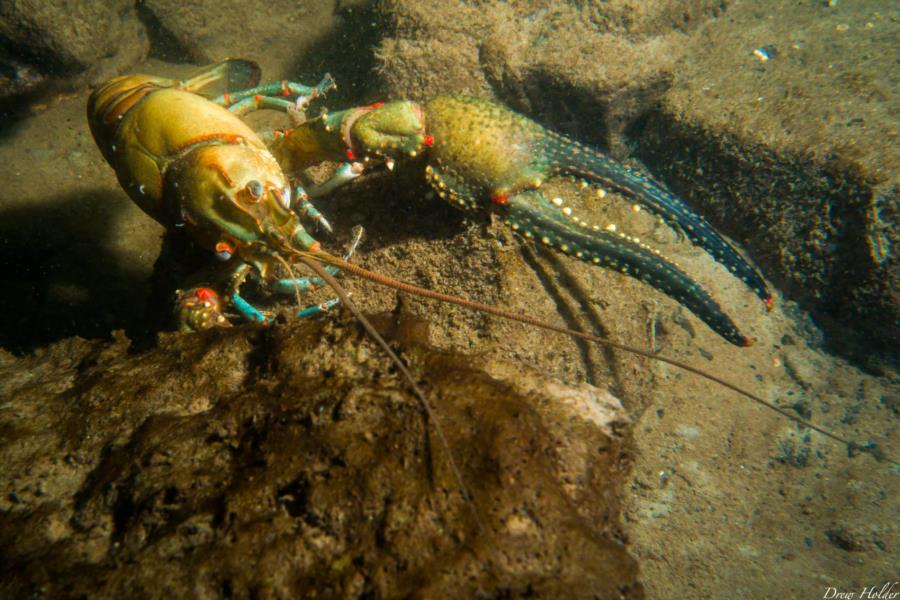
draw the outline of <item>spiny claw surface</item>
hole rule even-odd
[[[425,156],[426,179],[440,197],[469,212],[498,211],[517,232],[591,264],[614,268],[645,282],[680,302],[730,342],[743,346],[751,344],[704,288],[655,250],[611,224],[601,227],[575,214],[562,197],[545,198],[540,187],[552,177],[579,177],[584,187],[595,186],[599,195],[612,188],[688,237],[747,284],[770,307],[772,298],[760,273],[740,253],[695,212],[663,186],[600,153],[493,102],[464,96],[440,96],[423,105],[407,101],[380,103],[332,113],[307,122],[273,140],[272,148],[280,163],[300,169],[323,160],[348,160],[371,164],[383,164],[392,171],[397,160]],[[346,182],[348,178],[338,175],[319,187],[322,194]]]
[[[745,282],[768,304],[771,296],[761,275],[735,248],[683,202],[660,185],[596,151],[540,125],[496,103],[468,97],[441,96],[425,104],[426,129],[433,139],[425,174],[439,195],[467,211],[490,209],[501,212],[512,227],[520,233],[590,263],[613,268],[640,279],[679,301],[730,342],[743,346],[750,343],[703,287],[658,253],[625,233],[599,227],[577,217],[561,198],[546,199],[539,189],[551,176],[576,176],[589,183],[618,191],[679,230]]]

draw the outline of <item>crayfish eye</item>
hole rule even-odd
[[[252,199],[257,200],[262,197],[263,191],[263,187],[260,181],[252,180],[246,184],[246,189]]]

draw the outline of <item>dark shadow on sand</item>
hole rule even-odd
[[[71,336],[102,337],[117,329],[125,329],[130,337],[138,336],[144,329],[143,321],[149,289],[147,274],[116,256],[112,245],[112,232],[125,205],[122,196],[104,189],[93,192],[59,196],[37,206],[16,208],[0,212],[0,310],[0,346],[15,352],[27,352],[51,342]]]

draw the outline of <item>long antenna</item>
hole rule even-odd
[[[481,533],[486,531],[485,527],[472,497],[465,483],[461,472],[450,450],[449,443],[439,419],[409,370],[405,364],[387,343],[361,311],[350,298],[348,294],[336,279],[306,253],[302,253],[297,257],[327,283],[339,297],[342,303],[355,317],[371,337],[384,351],[400,371],[421,403],[425,410],[429,420],[433,423],[441,443],[446,452],[451,469],[460,489],[471,508],[478,528]],[[335,258],[342,262],[346,262],[341,259]]]
[[[304,253],[304,255],[336,266],[347,272],[368,280],[412,294],[452,304],[578,338],[621,350],[671,365],[716,383],[741,395],[797,423],[848,447],[848,451],[857,451],[869,453],[877,460],[885,461],[900,467],[900,461],[884,454],[874,444],[858,444],[807,421],[764,399],[759,396],[723,379],[680,361],[657,355],[647,351],[598,336],[541,321],[532,317],[516,313],[485,304],[434,291],[396,280],[368,270],[323,251]]]

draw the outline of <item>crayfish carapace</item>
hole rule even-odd
[[[231,59],[207,68],[183,82],[144,75],[127,75],[111,79],[92,94],[88,103],[88,118],[94,138],[128,195],[148,214],[168,229],[183,228],[198,245],[211,251],[230,266],[226,294],[228,303],[246,319],[262,322],[268,317],[240,297],[239,287],[251,271],[280,291],[305,290],[321,282],[311,278],[273,278],[282,253],[293,251],[317,251],[320,247],[301,224],[298,212],[322,224],[328,224],[302,194],[294,194],[278,163],[257,135],[238,116],[255,109],[307,102],[335,85],[328,75],[315,88],[287,81],[259,86],[259,69],[255,63]],[[213,290],[202,286],[182,294],[178,312],[183,330],[227,324]],[[223,86],[226,91],[212,100],[201,95]]]

